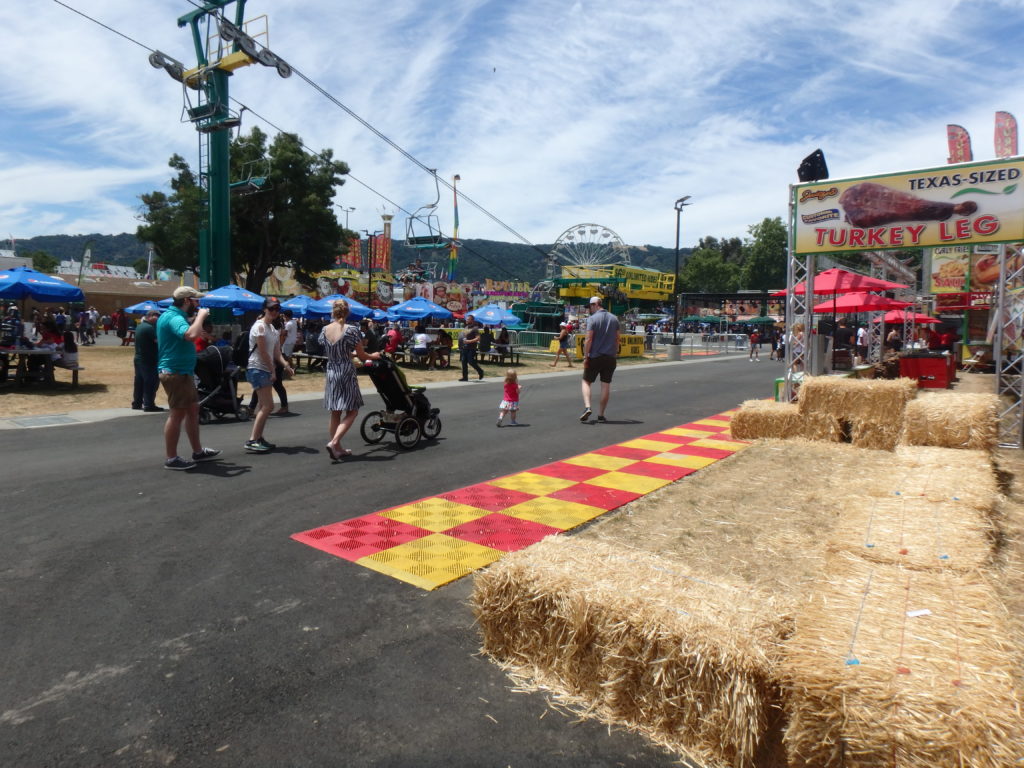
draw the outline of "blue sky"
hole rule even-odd
[[[765,216],[786,216],[787,190],[802,157],[821,146],[834,178],[944,165],[946,157],[945,125],[961,124],[972,134],[975,160],[992,158],[993,112],[1005,109],[1024,121],[1024,63],[1016,52],[1024,35],[1024,0],[738,0],[713,2],[628,0],[551,0],[354,3],[343,0],[248,0],[246,17],[269,14],[270,48],[447,180],[460,173],[459,188],[533,243],[549,243],[574,223],[593,222],[612,228],[629,244],[674,245],[676,198],[692,195],[683,218],[683,246],[693,245],[699,236],[740,237]],[[147,62],[148,52],[48,0],[0,6],[5,38],[5,72],[0,91],[0,236],[134,232],[140,193],[168,187],[167,159],[176,152],[197,164],[197,133],[182,120],[183,88]],[[298,78],[255,65],[231,77],[231,95],[316,149],[331,147],[358,178],[410,211],[434,198],[431,178]],[[194,7],[186,0],[66,0],[68,5],[190,65],[195,59],[190,37],[175,21]],[[338,190],[336,203],[357,209],[348,215],[352,229],[379,229],[381,213],[396,213],[396,229],[404,228],[405,214],[351,180]],[[465,203],[460,208],[460,236],[511,240],[517,238]],[[450,192],[442,195],[442,225],[451,227]],[[274,131],[246,113],[242,125]]]

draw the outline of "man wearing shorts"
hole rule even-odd
[[[196,467],[197,462],[214,459],[221,451],[202,447],[199,436],[198,397],[194,381],[196,350],[194,342],[203,332],[203,323],[209,315],[209,309],[199,307],[199,300],[204,294],[189,286],[180,286],[173,293],[173,305],[162,314],[157,322],[156,331],[159,352],[158,367],[159,379],[168,399],[169,413],[164,430],[166,453],[165,470],[189,470]],[[182,458],[176,454],[183,422],[192,450],[191,459]]]
[[[620,328],[618,319],[612,314],[603,309],[601,297],[595,296],[590,299],[589,307],[590,315],[587,326],[583,352],[583,360],[582,393],[584,409],[579,421],[587,422],[592,414],[591,403],[591,385],[600,375],[601,383],[598,422],[606,422],[605,412],[610,396],[610,386],[617,361]]]

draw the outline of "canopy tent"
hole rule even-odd
[[[852,312],[871,311],[905,308],[911,306],[910,302],[899,301],[868,293],[853,292],[845,294],[814,306],[812,310],[816,313],[834,313],[838,311]]]
[[[407,320],[423,319],[428,317],[443,318],[452,318],[452,312],[437,304],[421,297],[415,297],[389,308],[388,316],[396,319]]]
[[[742,324],[765,324],[763,325],[773,324],[776,322],[775,318],[767,316],[760,316],[756,317],[737,321]]]
[[[145,314],[151,311],[164,312],[165,308],[160,306],[157,302],[148,300],[126,307],[125,307],[123,311],[129,314]]]
[[[370,315],[373,310],[350,296],[339,294],[333,294],[313,302],[308,305],[307,312],[320,316],[331,316],[334,302],[340,300],[344,300],[349,306],[349,316],[354,318],[361,319]]]
[[[468,316],[471,316],[478,322],[484,325],[517,325],[521,322],[520,318],[497,304],[488,304],[464,313]]]
[[[870,277],[838,268],[833,268],[820,273],[815,276],[813,283],[813,294],[838,294],[845,293],[904,289],[910,287],[906,285]],[[806,282],[801,282],[794,289],[794,294],[801,295],[806,294]],[[784,290],[769,294],[774,297],[787,295],[787,291]]]
[[[880,318],[876,318],[875,322],[881,321],[887,324],[902,324],[907,319],[916,324],[938,324],[943,321],[925,314],[911,312],[895,309],[888,312]]]
[[[19,266],[0,271],[0,299],[11,300],[20,300],[28,298],[41,302],[84,302],[84,293],[79,287],[66,282],[58,277],[40,272],[28,267]]]
[[[235,285],[226,285],[208,292],[200,301],[200,306],[211,308],[224,308],[239,309],[245,311],[257,311],[262,310],[265,301],[264,297]]]
[[[168,297],[155,302],[160,307],[165,308],[169,307],[173,305],[173,297]]]

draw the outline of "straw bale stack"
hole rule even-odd
[[[936,503],[957,503],[980,511],[994,519],[998,516],[1000,493],[991,455],[983,451],[924,446],[898,446],[890,468],[890,477],[876,485],[877,492],[885,495],[897,491],[903,495],[924,497]]]
[[[909,445],[937,446],[951,448],[962,448],[991,451],[996,447],[998,439],[998,423],[999,399],[995,394],[972,393],[944,393],[940,395],[930,394],[907,404],[904,414],[904,425],[900,443]]]
[[[796,404],[763,400],[749,400],[743,402],[739,410],[733,414],[730,424],[730,431],[733,438],[745,440],[764,438],[785,439],[803,437],[803,419]]]
[[[805,377],[801,385],[798,404],[800,413],[805,417],[805,433],[808,438],[836,442],[849,442],[859,447],[881,450],[892,450],[899,439],[904,408],[917,394],[917,383],[911,379],[881,380],[854,379],[835,377]]]
[[[703,765],[741,767],[781,758],[765,755],[779,744],[766,737],[778,715],[778,695],[771,674],[787,625],[768,594],[711,582],[696,575],[681,562],[633,550],[564,537],[549,537],[533,547],[507,556],[477,576],[472,600],[483,635],[483,648],[528,688],[548,688],[559,702],[608,722],[623,724]]]
[[[1021,697],[1013,686],[1014,648],[1007,626],[1005,610],[981,575],[911,570],[897,566],[871,564],[851,555],[830,557],[823,578],[797,616],[795,633],[785,642],[784,659],[779,670],[789,722],[785,738],[790,765],[853,768],[933,768],[937,766],[970,766],[980,768],[1014,765],[1024,757],[1024,725]]]

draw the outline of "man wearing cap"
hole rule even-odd
[[[589,303],[590,318],[588,319],[583,352],[583,361],[582,392],[584,408],[579,420],[586,423],[592,414],[591,403],[591,385],[600,375],[601,381],[601,393],[599,407],[598,422],[606,422],[605,413],[610,395],[610,386],[617,361],[620,328],[618,319],[612,314],[603,309],[601,296],[593,296]]]
[[[157,320],[156,331],[159,354],[158,369],[160,382],[168,398],[169,414],[164,430],[166,454],[165,469],[176,470],[189,470],[195,468],[197,462],[214,459],[221,451],[202,447],[199,436],[198,397],[194,382],[196,351],[194,342],[202,333],[203,323],[209,314],[209,309],[199,307],[199,300],[204,294],[189,286],[181,286],[173,291],[173,304]],[[183,422],[192,451],[191,459],[182,458],[176,454]]]
[[[147,412],[161,412],[165,409],[156,405],[154,401],[159,382],[158,377],[158,366],[159,354],[155,326],[160,314],[157,310],[148,310],[136,329],[134,363],[135,372],[132,405],[132,409]]]

